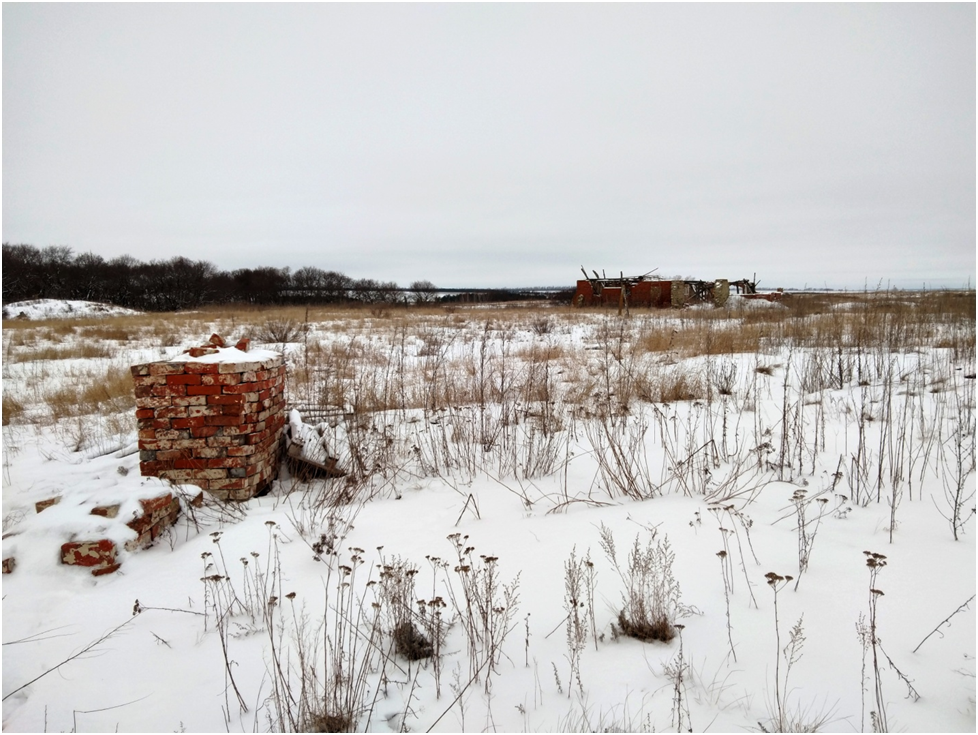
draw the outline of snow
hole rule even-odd
[[[257,349],[245,351],[233,347],[215,348],[213,352],[195,357],[185,353],[173,357],[169,362],[234,363],[254,363],[256,368],[263,363],[275,361],[281,359],[281,353],[272,350],[262,349]]]
[[[667,404],[632,402],[628,413],[611,420],[572,418],[568,396],[555,397],[557,458],[546,473],[528,473],[530,438],[538,442],[546,405],[521,405],[492,448],[461,443],[464,432],[502,415],[509,399],[489,404],[354,412],[348,404],[326,418],[289,414],[292,430],[339,457],[343,467],[382,465],[360,485],[346,479],[297,482],[285,469],[271,494],[227,510],[214,504],[181,519],[171,535],[149,550],[124,555],[120,571],[101,577],[58,564],[57,546],[72,535],[113,533],[104,519],[86,515],[89,504],[123,503],[122,519],[137,500],[170,486],[139,474],[134,429],[75,452],[63,423],[10,424],[3,431],[4,558],[16,554],[17,569],[3,578],[3,725],[5,731],[248,731],[278,729],[274,692],[278,660],[298,691],[298,639],[322,670],[324,643],[346,642],[348,673],[367,657],[360,731],[461,731],[676,730],[682,714],[684,729],[731,733],[770,727],[779,690],[790,714],[834,732],[873,730],[869,712],[876,708],[871,650],[866,665],[856,630],[876,599],[879,642],[920,698],[883,659],[879,682],[891,730],[975,732],[975,603],[965,606],[916,650],[919,643],[975,594],[975,520],[968,518],[958,541],[951,536],[945,490],[953,478],[953,440],[961,435],[973,459],[974,432],[959,434],[959,406],[974,406],[974,365],[935,348],[887,355],[871,381],[803,393],[796,384],[815,363],[816,352],[773,348],[768,353],[629,364],[633,374],[734,372],[733,394]],[[595,378],[585,407],[602,403],[601,371],[618,369],[599,347],[617,321],[581,314],[542,338],[520,319],[490,335],[481,322],[447,321],[417,327],[404,340],[404,365],[391,373],[439,381],[437,371],[478,358],[483,335],[496,358],[547,342],[568,354],[555,376],[555,395],[576,367]],[[680,641],[643,643],[614,633],[626,586],[602,549],[602,527],[612,533],[622,569],[632,543],[669,538],[685,616]],[[398,559],[414,564],[415,599],[446,601],[445,618],[453,620],[438,663],[382,656],[365,641],[381,585],[382,568]],[[461,621],[465,579],[451,534],[475,550],[463,556],[478,570],[491,563],[502,585],[518,584],[498,662],[471,684],[472,652]],[[596,642],[587,630],[578,669],[568,642],[565,570],[572,553],[594,563]],[[867,468],[899,437],[898,426],[927,441],[912,444],[891,540],[891,487],[854,489],[853,457],[868,451]],[[393,353],[398,334],[381,319],[376,325],[318,325],[308,339],[374,360]],[[598,461],[614,439],[639,442],[633,479],[650,483],[644,500],[614,494],[614,467]],[[802,429],[801,468],[778,469],[785,410]],[[807,571],[799,575],[797,495],[800,489],[813,537]],[[4,390],[21,397],[29,395],[30,370],[4,364]],[[786,680],[784,650],[799,619],[805,643]],[[865,550],[886,555],[873,596]],[[764,580],[768,571],[797,578],[776,593]],[[730,561],[729,627],[721,556],[724,548]],[[909,418],[883,434],[885,407]],[[33,503],[58,494],[62,503],[35,515]],[[304,361],[298,344],[286,356],[295,374]],[[352,396],[367,389],[371,372],[361,371]],[[233,361],[264,360],[260,347]],[[116,628],[113,634],[78,658],[68,659]],[[702,462],[710,438],[718,461]],[[974,493],[974,468],[966,472],[965,490]],[[350,368],[337,362],[321,381]],[[683,678],[675,698],[681,644]],[[888,363],[895,385],[884,391]]]
[[[63,319],[70,318],[94,317],[98,318],[138,314],[139,312],[114,305],[95,302],[78,300],[50,299],[37,299],[6,304],[3,308],[3,319],[13,318],[29,320]]]

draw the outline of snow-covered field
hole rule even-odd
[[[27,301],[14,302],[4,306],[3,311],[3,318],[34,320],[94,317],[100,318],[104,317],[130,315],[138,313],[132,310],[108,304],[87,301],[56,299],[36,299]]]
[[[736,305],[729,310],[637,311],[631,315],[558,309],[288,310],[115,317],[54,325],[5,322],[3,333],[3,558],[16,557],[16,570],[3,578],[3,728],[12,731],[252,731],[330,728],[364,731],[748,731],[789,729],[975,732],[975,322],[973,292],[954,310],[935,296],[867,297],[806,306]],[[215,332],[287,354],[289,400],[348,472],[346,479],[298,481],[285,466],[271,494],[240,505],[189,509],[170,536],[148,550],[125,555],[119,572],[100,577],[58,563],[60,543],[101,531],[105,520],[78,511],[87,502],[130,502],[165,487],[157,478],[140,478],[128,365],[175,356]],[[644,614],[672,640],[642,641],[623,634]],[[62,502],[37,514],[33,504],[57,494]]]

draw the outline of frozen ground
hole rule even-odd
[[[358,731],[741,731],[816,726],[825,731],[975,731],[974,352],[962,361],[941,348],[842,356],[842,351],[768,346],[761,355],[607,357],[615,318],[582,314],[545,329],[528,317],[503,334],[457,317],[394,331],[364,322],[318,327],[284,348],[296,374],[313,359],[330,368],[292,389],[292,399],[324,409],[309,418],[345,466],[366,468],[357,478],[299,483],[284,472],[270,495],[233,508],[209,506],[182,520],[168,540],[125,558],[120,572],[100,578],[57,563],[60,542],[91,530],[69,512],[72,504],[148,493],[164,483],[139,476],[134,429],[94,415],[87,434],[76,419],[14,421],[3,430],[4,557],[17,556],[16,571],[3,577],[3,728],[12,731],[259,731],[326,722],[323,710],[347,704]],[[668,642],[643,642],[619,634],[631,548],[636,541],[671,596],[665,606],[682,633]],[[434,656],[411,662],[394,650],[393,630],[407,599],[419,630],[438,612],[446,633]],[[638,376],[702,376],[697,400],[642,401],[629,381]],[[370,411],[356,405],[381,374],[391,392],[431,399]],[[11,361],[5,338],[4,389],[26,401],[35,370],[29,361]],[[526,384],[532,364],[553,367],[530,397],[507,393],[499,381]],[[841,387],[813,377],[819,361],[836,355]],[[342,405],[331,404],[321,387],[338,371],[348,391]],[[493,399],[452,405],[451,390],[471,397],[481,384]],[[391,356],[400,339],[402,364],[380,366],[370,344]],[[144,340],[114,361],[160,352]],[[34,502],[62,494],[62,505],[34,515]],[[564,357],[552,365],[532,350],[547,344]],[[885,555],[885,565],[868,568],[866,551]],[[605,553],[613,538],[619,571]],[[955,525],[955,491],[965,500]]]

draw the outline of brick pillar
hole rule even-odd
[[[247,500],[263,490],[277,474],[281,434],[285,423],[284,398],[285,366],[281,354],[264,352],[252,362],[238,349],[210,349],[202,361],[186,355],[169,362],[156,362],[133,366],[139,435],[140,467],[143,476],[155,476],[181,484],[194,484],[223,500]]]

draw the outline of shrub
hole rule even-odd
[[[677,635],[675,625],[679,619],[691,614],[695,611],[681,602],[681,590],[672,570],[675,555],[666,535],[659,541],[654,532],[643,548],[637,536],[629,552],[626,569],[622,570],[617,559],[613,536],[610,530],[602,524],[600,531],[600,544],[624,583],[623,606],[618,615],[618,626],[622,634],[647,642],[656,641],[668,642]]]

